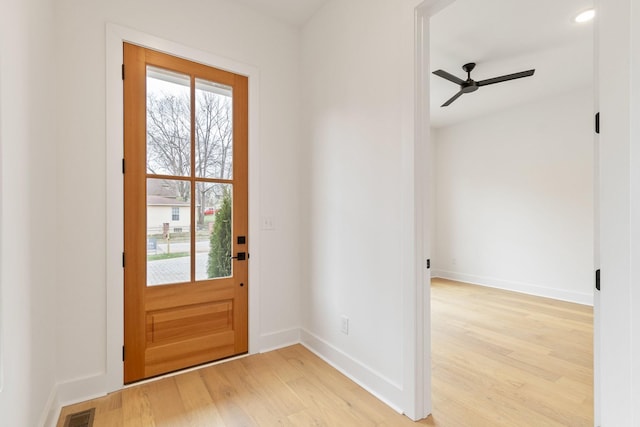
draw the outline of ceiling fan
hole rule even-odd
[[[531,76],[535,73],[535,69],[520,72],[482,80],[477,82],[470,78],[470,73],[475,67],[476,63],[468,63],[462,66],[462,68],[467,74],[467,80],[463,80],[441,69],[433,72],[436,75],[459,85],[460,85],[460,90],[452,97],[440,106],[445,107],[449,105],[463,94],[476,91],[479,87],[525,77]]]

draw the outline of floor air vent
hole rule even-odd
[[[95,408],[91,408],[91,409],[80,412],[69,414],[66,418],[64,425],[64,427],[92,427],[94,419]]]

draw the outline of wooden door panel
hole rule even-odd
[[[184,285],[180,284],[154,287],[150,287],[146,289],[145,301],[145,309],[147,312],[160,310],[175,307],[194,305],[204,301],[210,301],[220,299],[242,297],[235,288],[235,281],[230,279],[218,279],[213,283],[201,283],[189,285]]]
[[[216,334],[210,334],[191,339],[176,342],[168,344],[147,347],[145,354],[145,377],[150,377],[212,361],[233,355],[235,348],[234,344],[235,340],[233,330]]]
[[[248,352],[248,259],[229,261],[232,255],[248,251],[248,81],[246,77],[126,43],[124,47],[124,119],[125,305],[124,382],[127,383],[235,355]],[[162,116],[165,108],[179,108],[179,132],[153,133],[158,129],[178,123],[171,122],[173,115]],[[202,123],[217,123],[219,133],[202,131]],[[160,165],[163,143],[171,150],[166,163]],[[225,157],[211,157],[210,163],[202,163],[205,155]],[[203,107],[202,102],[211,102],[211,109]],[[214,229],[218,232],[221,240],[214,240]],[[226,140],[220,136],[225,125]],[[238,236],[245,236],[240,245]]]
[[[192,306],[180,307],[147,313],[147,346],[162,344],[169,342],[183,340],[209,333],[229,332],[233,330],[233,299],[197,304]]]

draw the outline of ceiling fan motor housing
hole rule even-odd
[[[478,86],[476,82],[470,79],[467,80],[467,81],[462,84],[461,85],[461,91],[464,93],[469,93],[477,90]]]

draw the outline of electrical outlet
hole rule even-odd
[[[346,335],[350,334],[349,333],[349,318],[345,316],[341,316],[341,332]]]
[[[450,263],[454,266],[457,266],[457,260],[456,258],[452,258],[452,263]]]

